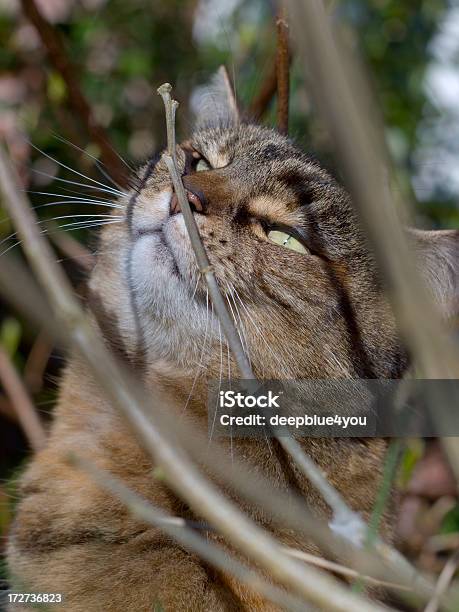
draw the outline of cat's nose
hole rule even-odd
[[[203,199],[201,195],[195,192],[185,188],[185,192],[192,211],[200,212],[204,212]],[[176,193],[174,192],[172,195],[170,203],[170,216],[177,214],[181,212],[180,204]]]

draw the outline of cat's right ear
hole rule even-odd
[[[198,128],[209,126],[222,125],[234,125],[239,123],[240,118],[236,99],[227,70],[223,65],[218,70],[207,85],[199,87],[192,96],[191,104],[192,110],[195,116],[195,123]]]
[[[427,231],[410,229],[409,233],[414,242],[420,271],[442,313],[447,317],[459,316],[459,230],[449,230]]]

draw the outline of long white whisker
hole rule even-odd
[[[223,355],[222,336],[221,325],[218,321],[219,331],[220,355],[220,362],[219,381],[219,385],[215,407],[214,415],[211,429],[208,446],[210,446],[212,440],[218,409],[219,397],[219,393],[221,389],[221,385],[223,370]],[[213,306],[212,308],[212,317],[213,315]]]
[[[120,195],[125,195],[125,192],[112,188],[99,181],[85,175],[84,174],[57,160],[42,150],[41,150],[32,143],[30,144],[33,148],[52,161],[60,166],[93,183],[104,188],[105,189],[113,193]]]
[[[61,189],[67,193],[73,193],[77,195],[68,195],[70,196],[65,195],[68,199],[87,199],[93,201],[100,202],[98,201],[107,202],[112,202],[112,200],[108,198],[103,198],[99,197],[99,199],[95,200],[93,198],[89,198],[87,194],[83,194],[80,192],[71,190],[67,190],[65,188]],[[38,195],[44,195],[54,197],[64,197],[63,193],[56,193],[39,191],[31,190],[25,190],[25,189],[21,191],[31,194]]]
[[[273,350],[269,343],[264,336],[259,327],[253,319],[250,313],[240,297],[240,296],[235,287],[234,288],[234,293],[241,305],[249,320],[257,332],[259,336],[263,341],[273,357],[281,368],[282,370],[283,366],[280,358]]]
[[[242,346],[244,351],[248,358],[248,350],[245,341],[242,336],[239,328],[240,326],[233,310],[233,308],[228,294],[225,295],[235,326],[237,332]],[[230,291],[230,288],[228,284],[228,288]]]
[[[199,360],[198,365],[189,394],[181,414],[182,415],[184,414],[187,408],[195,387],[198,378],[201,372],[201,368],[203,367],[203,362],[207,343],[209,324],[209,298],[208,289],[206,289],[206,321],[204,339]]]
[[[98,207],[102,207],[110,209],[124,210],[124,207],[120,206],[116,206],[108,204],[95,202],[91,201],[77,200],[67,201],[69,200],[63,200],[59,201],[55,201],[44,204],[39,205],[34,207],[35,210],[47,207],[63,205],[93,205]]]
[[[54,180],[74,185],[88,189],[92,189],[98,191],[104,192],[119,197],[124,197],[128,194],[124,193],[118,192],[109,187],[100,187],[74,181],[51,175],[46,173],[32,168],[31,172],[50,178]]]
[[[68,140],[64,138],[57,134],[54,134],[54,137],[61,142],[70,146],[74,148],[82,153],[94,161],[96,166],[106,179],[111,182],[114,186],[120,190],[122,190],[121,186],[115,181],[103,167],[103,166],[107,167],[103,162],[85,150]],[[114,151],[119,157],[121,161],[123,161],[130,171],[133,171],[122,158]]]
[[[72,227],[75,229],[82,229],[101,226],[104,225],[120,223],[124,220],[122,218],[118,220],[95,220],[94,222],[88,221],[82,221],[71,223],[64,224],[59,226],[59,229]]]
[[[36,191],[30,191],[30,190],[26,193],[37,195],[45,195],[51,197],[66,197],[70,201],[72,200],[93,203],[99,205],[110,205],[119,207],[123,207],[121,205],[116,203],[109,199],[98,199],[87,197],[87,194],[73,195],[69,195],[61,193],[56,193]]]

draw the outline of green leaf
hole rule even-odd
[[[0,344],[6,351],[10,357],[14,357],[18,349],[20,343],[22,332],[21,325],[17,319],[10,317],[4,320],[0,328]]]
[[[48,97],[50,101],[56,104],[62,103],[66,97],[67,93],[66,85],[64,81],[60,75],[56,72],[51,72],[48,77],[47,88]]]

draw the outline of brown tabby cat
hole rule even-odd
[[[232,110],[220,111],[213,125],[200,126],[178,151],[184,182],[208,255],[241,329],[255,374],[261,378],[399,378],[408,364],[375,267],[346,192],[319,166],[273,130],[239,122]],[[71,357],[61,381],[59,399],[47,447],[35,457],[21,481],[21,500],[8,551],[13,590],[62,593],[66,612],[141,612],[157,608],[170,611],[274,610],[271,604],[201,562],[159,531],[133,519],[122,505],[65,462],[66,453],[72,448],[123,479],[129,486],[174,516],[194,516],[186,505],[151,477],[152,464],[79,360]],[[151,160],[139,173],[139,188],[120,200],[122,219],[115,210],[113,223],[101,229],[99,256],[89,281],[91,306],[107,342],[135,367],[147,386],[165,389],[206,427],[207,379],[229,375],[226,345],[222,353],[220,328],[211,311],[204,281],[199,275],[182,216],[164,163]],[[379,484],[386,443],[378,439],[340,439],[303,439],[304,447],[356,511],[368,518]],[[415,238],[435,295],[443,304],[454,298],[456,284],[453,263],[456,233],[418,233]],[[292,479],[315,512],[327,516],[327,508],[295,466],[281,461],[264,440],[232,441],[235,454],[243,448],[245,458],[260,467],[279,489],[285,491]],[[298,535],[279,531],[275,533],[285,544],[312,551],[315,546]],[[261,510],[252,512],[254,520],[267,522]],[[386,518],[386,537],[391,538],[391,520]]]

